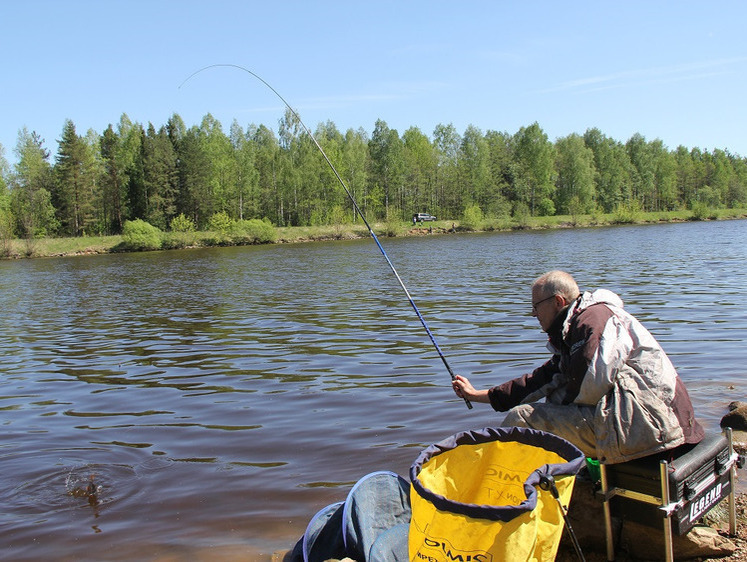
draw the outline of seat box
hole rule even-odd
[[[660,465],[662,460],[668,460],[669,505],[674,507],[671,518],[673,531],[680,535],[685,534],[698,520],[731,493],[730,469],[733,463],[730,453],[729,440],[722,434],[712,434],[706,436],[701,442],[686,452],[655,455],[615,465],[605,465],[609,488],[619,488],[658,498],[659,506],[617,495],[612,498],[610,506],[614,515],[660,529],[665,512],[661,508],[662,490],[660,480]]]

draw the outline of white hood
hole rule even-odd
[[[594,304],[603,303],[618,307],[619,308],[623,308],[624,304],[622,300],[618,295],[607,289],[599,289],[592,292],[583,292],[580,302],[576,305],[578,310],[582,310]]]
[[[618,295],[611,291],[606,289],[599,289],[592,292],[587,291],[582,294],[579,300],[573,303],[565,319],[562,332],[565,337],[570,327],[571,320],[576,313],[586,309],[590,306],[601,303],[623,309],[624,305],[623,301]]]

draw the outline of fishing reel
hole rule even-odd
[[[540,473],[537,469],[537,471],[540,476],[539,487],[544,491],[550,491],[554,498],[557,500],[559,499],[559,493],[553,476],[551,475]]]

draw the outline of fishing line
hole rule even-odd
[[[272,91],[284,104],[303,128],[320,152],[338,180],[351,202],[355,211],[361,218],[407,297],[410,304],[428,335],[437,352],[453,381],[456,377],[428,325],[418,308],[405,285],[376,235],[358,206],[357,202],[333,164],[315,137],[296,112],[277,90],[261,77],[247,68],[234,64],[212,64],[204,67],[196,71],[189,76],[180,84],[179,89],[188,81],[196,75],[206,70],[221,67],[235,68],[245,72],[257,79]],[[468,399],[464,398],[467,407],[471,409],[472,405]]]

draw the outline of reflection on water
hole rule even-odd
[[[400,288],[371,240],[349,242],[196,250],[64,259],[0,262],[0,409],[2,416],[0,493],[5,507],[0,517],[0,551],[5,559],[74,558],[266,558],[272,551],[291,547],[317,509],[343,498],[351,484],[372,470],[392,470],[405,476],[420,449],[457,431],[500,423],[501,416],[480,404],[470,411],[450,392],[449,377]],[[544,339],[529,311],[529,284],[543,271],[559,267],[572,271],[583,288],[607,287],[616,292],[664,345],[689,388],[700,420],[714,432],[730,401],[744,398],[747,317],[744,313],[747,251],[747,220],[541,232],[456,235],[382,241],[455,372],[468,374],[476,385],[486,387],[520,374],[545,358]],[[69,492],[94,477],[97,502]]]

